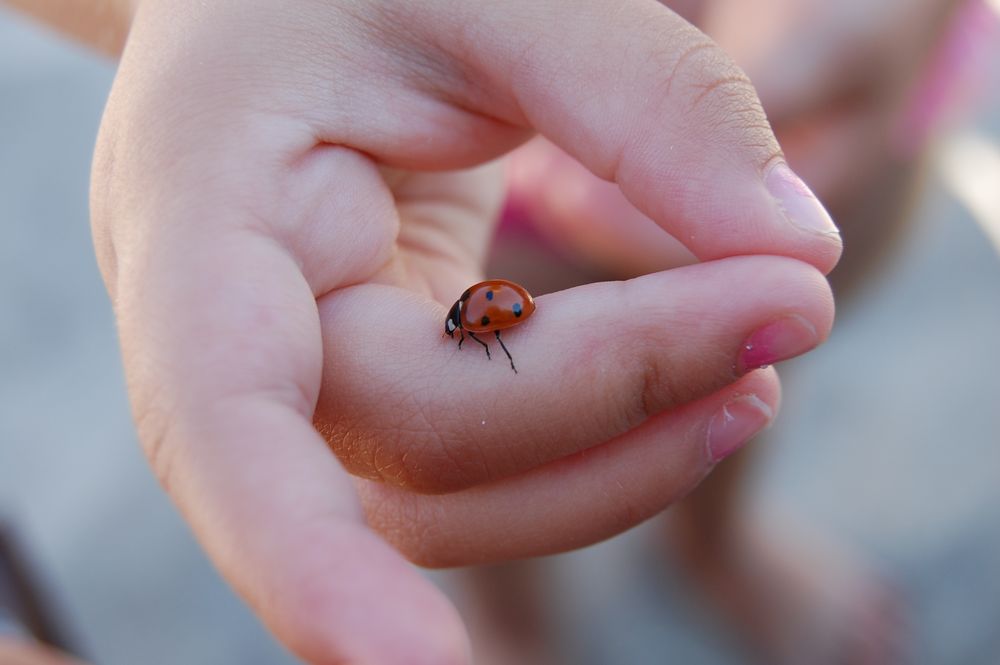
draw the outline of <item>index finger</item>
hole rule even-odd
[[[422,126],[417,112],[409,125],[375,135],[346,114],[319,119],[330,141],[356,146],[386,162],[431,168],[470,163],[498,154],[523,137],[509,130],[529,128],[541,132],[600,177],[616,182],[630,201],[703,260],[746,254],[775,254],[800,259],[827,273],[841,255],[840,237],[829,215],[807,186],[788,167],[749,79],[712,40],[659,3],[634,0],[619,3],[567,0],[543,3],[522,0],[481,5],[445,1],[379,8],[379,28],[369,36],[373,41],[416,54],[398,68],[414,89],[412,106],[427,105],[426,68],[443,72],[432,93],[452,106],[454,121],[448,131],[466,133],[469,141],[425,140],[438,130]],[[423,141],[415,145],[411,135],[418,130]]]

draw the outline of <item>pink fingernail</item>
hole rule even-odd
[[[754,395],[750,394],[737,397],[726,404],[711,420],[708,427],[707,444],[708,453],[712,462],[716,463],[727,457],[739,449],[756,434],[766,427],[773,419],[773,412],[769,405]]]
[[[801,178],[796,175],[785,162],[777,162],[765,175],[765,186],[778,203],[786,218],[795,226],[808,231],[828,236],[839,237],[839,231],[828,212]]]
[[[810,322],[800,315],[790,315],[765,325],[755,331],[748,337],[739,354],[736,369],[740,375],[799,355],[817,346],[819,342],[819,337],[815,328]]]

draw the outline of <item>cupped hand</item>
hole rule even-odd
[[[453,565],[561,551],[603,539],[653,514],[696,484],[716,462],[772,418],[780,394],[774,371],[752,369],[804,351],[823,341],[832,320],[832,301],[822,274],[836,262],[841,246],[827,215],[785,165],[747,79],[707,39],[657,3],[481,2],[369,3],[259,1],[196,3],[147,0],[140,4],[106,112],[96,154],[92,195],[95,244],[119,323],[128,383],[141,439],[154,468],[220,569],[287,646],[311,663],[459,663],[468,660],[464,632],[452,606],[399,555],[427,565]],[[598,284],[540,297],[535,315],[505,336],[521,374],[443,336],[446,307],[477,278],[503,191],[497,158],[539,131],[601,177],[615,182],[634,205],[706,263],[619,283]]]

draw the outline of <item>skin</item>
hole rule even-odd
[[[5,636],[0,638],[0,661],[5,665],[84,665],[80,661],[71,658],[52,649],[30,642]]]
[[[435,1],[421,3],[146,0],[121,18],[129,35],[98,139],[93,170],[92,213],[96,253],[116,311],[137,430],[154,469],[221,571],[287,647],[310,663],[468,663],[465,628],[446,598],[406,563],[442,566],[515,558],[579,547],[623,531],[692,489],[715,465],[706,446],[708,424],[733,398],[752,394],[776,413],[780,389],[773,369],[737,375],[737,356],[751,331],[787,315],[801,316],[823,341],[833,320],[832,298],[824,276],[840,257],[839,237],[794,225],[764,187],[764,176],[782,156],[748,80],[704,35],[656,3]],[[504,190],[499,156],[541,132],[600,178],[615,182],[629,202],[705,263],[624,282],[591,285],[537,298],[537,313],[516,330],[521,375],[457,350],[440,328],[455,295],[477,280]],[[332,454],[313,423],[338,442],[340,459]]]
[[[4,4],[31,15],[51,27],[108,55],[117,56],[122,50],[131,20],[134,4],[128,0],[6,0]]]

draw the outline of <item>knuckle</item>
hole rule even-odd
[[[603,422],[597,423],[596,431],[605,432],[611,437],[631,430],[638,426],[652,415],[649,403],[645,395],[646,381],[644,377],[648,369],[641,364],[626,371],[623,376],[623,381],[603,385],[602,393],[597,403],[606,404],[611,408],[603,409]]]
[[[589,383],[593,386],[589,395],[582,398],[584,402],[601,406],[580,414],[566,435],[587,440],[607,440],[632,430],[674,402],[671,390],[661,379],[661,368],[656,362],[645,358],[628,361],[623,365],[621,359],[634,355],[634,350],[625,350],[615,354],[617,367],[612,370],[616,379],[609,381],[605,378],[609,372],[597,370],[592,374],[588,373],[581,385]]]
[[[663,331],[677,329],[663,314],[650,312],[647,316],[649,327],[634,334],[632,340],[640,340],[638,347],[622,351],[618,357],[630,358],[625,375],[625,382],[617,400],[620,417],[629,430],[652,417],[701,397],[732,378],[732,363],[721,350],[718,357],[702,354],[695,358],[683,344]]]
[[[680,30],[674,39],[663,42],[661,54],[653,60],[660,68],[659,77],[662,81],[661,93],[665,97],[691,99],[695,102],[709,91],[730,83],[736,84],[753,90],[746,75],[713,40],[693,28],[689,30]]]
[[[668,406],[676,403],[677,397],[672,385],[664,381],[664,372],[661,371],[660,363],[655,357],[642,361],[635,380],[637,385],[635,393],[636,409],[643,414],[644,419],[655,415]]]
[[[688,113],[708,131],[710,138],[713,134],[719,140],[742,147],[760,155],[755,158],[757,168],[762,168],[767,160],[780,150],[757,94],[749,78],[732,64],[723,71],[716,71],[700,82],[692,85]]]
[[[709,37],[694,29],[678,29],[672,33],[669,39],[655,40],[660,46],[652,52],[649,62],[655,69],[651,79],[661,81],[657,90],[661,97],[671,99],[686,92],[690,86],[704,80],[708,74],[726,66],[728,59],[718,46]]]
[[[763,144],[770,150],[776,145],[757,94],[749,78],[718,45],[699,31],[692,28],[678,36],[676,41],[666,43],[663,48],[664,53],[653,60],[661,70],[656,79],[661,82],[651,100],[659,117],[669,116],[686,118],[689,132],[697,128],[726,132],[739,131],[741,144],[750,145]],[[677,42],[686,44],[678,50]]]
[[[693,82],[689,88],[691,110],[699,112],[709,111],[712,116],[724,116],[731,122],[751,120],[763,115],[763,111],[751,82],[745,74],[734,66],[712,72],[697,82]]]
[[[661,215],[667,218],[681,214],[696,214],[716,198],[718,185],[717,176],[719,168],[736,170],[744,174],[759,173],[780,150],[754,88],[745,73],[707,36],[690,27],[658,40],[639,78],[649,90],[645,100],[635,111],[641,121],[629,132],[611,166],[614,180],[636,186],[661,188],[667,194],[662,199],[673,201],[671,205],[658,204],[645,211],[655,217]],[[672,153],[669,160],[658,156],[665,148]],[[660,147],[654,154],[650,146]]]
[[[629,392],[631,402],[630,407],[636,421],[634,426],[660,413],[670,407],[684,402],[682,390],[664,364],[662,354],[644,354],[636,360],[637,365],[632,373],[633,386]]]
[[[643,420],[701,398],[735,379],[733,360],[722,350],[711,352],[705,349],[695,357],[688,357],[691,351],[662,340],[657,344],[651,344],[650,349],[636,360],[637,366],[634,372],[633,409],[643,415]]]
[[[594,409],[587,419],[587,430],[612,437],[633,429],[671,406],[685,402],[690,393],[677,359],[684,357],[684,350],[672,336],[664,333],[674,329],[673,315],[636,297],[626,282],[618,284],[615,300],[621,303],[623,310],[630,312],[630,329],[627,335],[620,335],[620,324],[613,330],[606,329],[604,322],[597,321],[580,333],[583,346],[595,351],[587,354],[599,360],[576,382],[594,391],[587,401],[603,406],[599,409]]]

